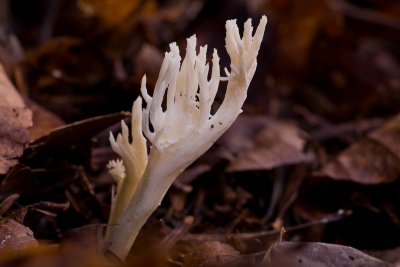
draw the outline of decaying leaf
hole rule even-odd
[[[32,126],[32,113],[24,104],[23,100],[7,77],[2,66],[0,66],[0,175],[5,173],[18,162],[16,158],[22,155],[24,146],[29,140],[27,129]]]
[[[356,267],[360,266],[369,267],[389,267],[394,265],[387,263],[363,253],[360,251],[351,247],[332,244],[318,243],[282,242],[272,249],[270,255],[272,262],[271,266],[294,267],[304,266],[323,267]]]
[[[399,177],[400,173],[400,115],[397,115],[386,123],[381,127],[373,131],[365,138],[355,143],[338,155],[335,159],[324,166],[320,172],[316,173],[318,175],[327,176],[334,179],[345,180],[349,180],[363,184],[375,184],[392,182]]]
[[[33,232],[28,228],[20,224],[13,220],[5,218],[0,221],[0,253],[6,250],[19,251],[38,244],[37,240],[33,236]]]
[[[95,117],[73,123],[63,126],[52,131],[47,135],[42,137],[30,144],[28,148],[30,150],[39,150],[41,149],[53,151],[53,150],[57,150],[61,147],[63,147],[76,144],[84,140],[88,140],[93,137],[97,133],[115,123],[128,116],[130,114],[127,112],[121,112],[119,113]]]
[[[257,116],[257,117],[241,115],[237,120],[222,138],[219,142],[226,150],[231,152],[231,162],[226,170],[231,171],[260,170],[268,170],[276,167],[310,161],[314,158],[312,153],[303,152],[306,136],[306,134],[294,125],[288,122],[281,122],[265,117]]]

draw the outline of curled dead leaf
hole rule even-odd
[[[365,138],[353,144],[341,153],[334,159],[323,167],[321,171],[314,173],[319,176],[327,176],[334,179],[343,180],[348,180],[363,184],[376,184],[392,182],[398,178],[400,174],[400,115],[397,115],[386,123],[381,127],[373,131]]]

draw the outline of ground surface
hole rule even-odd
[[[0,266],[101,266],[393,266],[400,263],[400,16],[400,3],[396,0],[368,1],[322,0],[219,1],[209,0],[186,1],[58,0],[46,1],[0,0],[0,61],[4,67],[0,81],[0,211]],[[250,16],[256,26],[261,14],[267,14],[269,22],[259,56],[258,69],[250,87],[243,114],[214,147],[179,176],[160,207],[149,220],[136,242],[125,265],[111,254],[101,236],[108,218],[113,181],[106,168],[107,161],[116,157],[108,143],[108,131],[119,132],[119,121],[128,117],[133,101],[138,96],[142,74],[147,73],[149,88],[153,88],[167,45],[175,40],[183,50],[186,37],[196,34],[199,43],[219,50],[223,67],[230,65],[224,47],[224,24],[227,19],[237,18],[239,26]],[[216,97],[219,104],[223,99],[223,92]],[[7,82],[7,75],[17,89]]]

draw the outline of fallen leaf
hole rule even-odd
[[[52,131],[47,135],[42,137],[35,141],[31,143],[27,149],[33,151],[42,149],[51,151],[60,149],[60,147],[64,147],[76,144],[84,140],[90,139],[96,134],[101,131],[113,124],[128,116],[131,113],[125,112],[122,112],[114,114],[106,115],[94,117],[73,123],[60,127]]]
[[[27,129],[32,126],[32,113],[24,104],[23,100],[7,77],[2,66],[0,66],[0,174],[4,174],[13,166],[18,163],[17,158],[22,155],[24,146],[29,140]]]
[[[389,267],[393,265],[372,257],[354,248],[340,245],[320,243],[282,242],[270,250],[270,255],[272,263],[271,266],[297,267],[298,266],[329,267],[335,267],[339,266],[344,267],[355,267],[359,266],[368,267]]]
[[[241,115],[223,137],[218,141],[226,150],[231,152],[231,161],[227,168],[228,171],[265,170],[272,169],[281,166],[313,161],[314,157],[312,153],[303,152],[306,139],[306,134],[293,124],[288,122],[283,122],[260,116],[247,116]]]
[[[29,247],[38,245],[38,243],[33,236],[33,232],[29,228],[24,226],[25,225],[20,224],[13,220],[6,218],[0,221],[0,253],[6,250],[18,251],[25,249]]]
[[[397,141],[400,140],[400,115],[398,115],[386,123],[381,127],[373,131],[365,138],[355,143],[341,153],[335,158],[323,167],[321,171],[314,173],[319,176],[327,176],[334,179],[343,180],[348,180],[363,184],[373,184],[388,183],[397,179],[400,174],[400,143]]]

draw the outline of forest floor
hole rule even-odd
[[[400,266],[400,114],[400,4],[398,0],[308,0],[304,1],[288,0],[219,0],[133,1],[115,0],[44,0],[38,1],[0,0],[0,61],[4,68],[0,76],[0,266],[68,266],[181,266],[185,267],[234,266]],[[236,18],[240,26],[250,16],[255,26],[264,13],[269,19],[258,59],[258,68],[249,89],[243,112],[232,126],[208,151],[177,178],[159,207],[143,228],[126,261],[122,262],[109,251],[102,234],[107,225],[114,182],[106,167],[109,160],[117,158],[108,141],[110,132],[120,132],[120,121],[125,119],[128,123],[133,101],[140,95],[140,82],[143,75],[147,75],[148,88],[153,88],[168,44],[175,41],[183,50],[187,38],[194,34],[201,45],[208,44],[209,53],[216,47],[220,54],[222,67],[229,67],[229,58],[225,51],[225,20]],[[223,90],[217,96],[217,103],[222,103]]]

